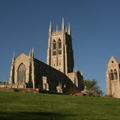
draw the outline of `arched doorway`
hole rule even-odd
[[[17,75],[17,79],[18,83],[25,83],[26,81],[26,68],[24,64],[22,62],[18,68]]]

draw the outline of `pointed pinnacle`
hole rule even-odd
[[[70,23],[68,25],[68,34],[70,35],[71,34]]]
[[[64,16],[62,19],[62,24],[64,24]]]
[[[56,25],[56,31],[58,31],[58,25]]]
[[[67,26],[66,28],[66,33],[67,31]]]
[[[13,55],[12,62],[16,61],[15,60],[15,52],[14,50]]]
[[[49,32],[50,34],[52,31],[52,24],[50,20]]]
[[[65,28],[64,21],[64,16],[62,19],[62,30],[66,29]]]
[[[32,46],[32,57],[34,57],[34,48]]]
[[[52,22],[50,21],[49,31],[50,30],[52,29]]]
[[[31,57],[31,49],[30,47],[29,57]]]

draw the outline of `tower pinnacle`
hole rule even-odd
[[[31,53],[31,49],[30,47],[29,58],[31,58],[32,54]]]
[[[68,34],[71,35],[70,22],[68,25]]]
[[[15,60],[15,52],[14,50],[13,55],[12,62],[16,61]]]
[[[67,25],[66,27],[66,33],[67,31]]]
[[[62,21],[62,30],[65,30],[64,18],[63,16]]]
[[[32,48],[32,58],[34,58],[34,48]]]
[[[49,36],[52,32],[52,24],[50,20],[49,32]]]
[[[56,25],[56,32],[58,32],[58,25]]]

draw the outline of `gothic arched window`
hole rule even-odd
[[[53,40],[53,50],[57,49],[56,48],[56,42],[57,41]]]
[[[26,81],[26,68],[24,64],[22,62],[18,68],[17,75],[18,83],[25,83]]]
[[[112,69],[110,72],[110,80],[114,80],[114,76],[113,71]]]
[[[53,40],[53,55],[56,55],[56,42],[57,41]]]
[[[59,39],[58,42],[59,46],[58,44],[60,50],[61,47],[62,49],[61,39]]]
[[[115,68],[114,72],[115,76],[115,80],[117,80],[117,72]]]
[[[58,54],[62,54],[62,49],[61,51],[62,46],[61,39],[59,39],[58,42]]]

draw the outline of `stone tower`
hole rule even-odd
[[[106,77],[106,81],[107,95],[113,95],[115,97],[120,98],[120,66],[117,60],[112,56],[111,57],[108,63],[107,68]]]
[[[56,26],[56,31],[53,32],[52,29],[52,25],[50,21],[49,34],[48,42],[47,59],[47,64],[66,74],[71,73],[73,72],[74,66],[73,52],[72,45],[72,41],[71,34],[70,25],[69,23],[68,29],[67,31],[67,26],[65,30],[64,17],[62,20],[62,30],[58,30],[58,26]]]

